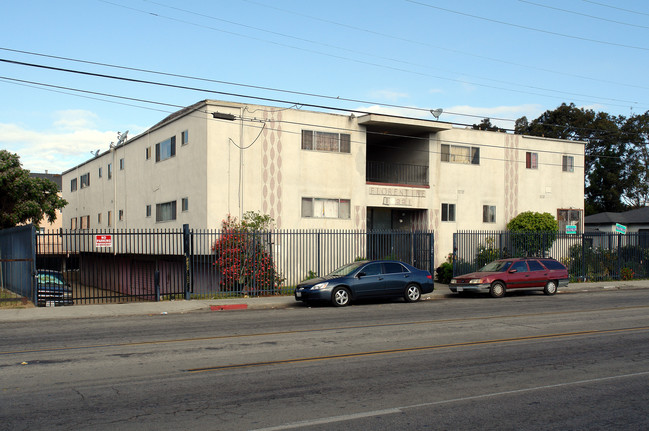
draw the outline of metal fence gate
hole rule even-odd
[[[34,240],[35,228],[31,225],[0,230],[0,302],[35,301],[34,275],[35,267],[35,253]]]

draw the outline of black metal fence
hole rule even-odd
[[[192,230],[186,226],[182,229],[152,230],[70,230],[42,231],[35,234],[35,271],[55,271],[66,283],[76,304],[106,303],[168,299],[212,298],[245,295],[256,296],[263,295],[292,294],[296,284],[305,279],[324,275],[349,262],[362,259],[398,259],[434,273],[433,232],[390,232],[286,230],[265,232],[250,232],[211,230]],[[30,283],[34,278],[34,270],[25,270]]]
[[[30,225],[28,226],[22,226],[4,230],[0,230],[0,302],[8,303],[22,301],[35,301],[32,273],[34,273],[35,263],[34,236],[35,228]]]
[[[628,279],[649,277],[649,236],[646,232],[621,234],[613,233],[596,233],[570,234],[551,232],[525,233],[517,233],[505,231],[465,231],[454,234],[453,272],[454,275],[475,271],[490,261],[501,258],[528,256],[552,257],[564,263],[568,269],[572,281],[592,281]]]

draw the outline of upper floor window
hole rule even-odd
[[[526,152],[526,168],[529,169],[538,169],[538,153],[528,152]]]
[[[185,145],[189,143],[188,134],[188,130],[186,130],[181,133],[181,145]]]
[[[441,147],[441,161],[444,162],[480,165],[480,147],[474,147],[454,145],[442,144]]]
[[[77,186],[78,182],[77,183],[77,178],[73,178],[71,181],[70,189],[72,193],[73,192],[77,190]]]
[[[488,223],[495,223],[496,221],[496,208],[495,206],[483,205],[483,222]]]
[[[125,161],[124,158],[120,158],[119,162],[119,166],[120,170],[124,170],[125,165]]]
[[[145,159],[148,160],[151,158],[151,147],[147,147],[145,150]]]
[[[350,141],[351,135],[338,133],[323,132],[308,130],[302,130],[302,143],[301,148],[305,150],[324,151],[333,152],[350,153]]]
[[[302,217],[307,218],[329,218],[350,219],[350,199],[332,199],[310,198],[302,198]]]
[[[455,221],[455,204],[446,203],[442,203],[442,208],[441,221]]]
[[[107,178],[110,179],[112,178],[112,164],[110,163],[108,163],[107,168]]]
[[[71,223],[70,228],[72,230],[76,230],[77,228],[77,219],[78,218],[74,217],[70,219]]]
[[[82,189],[89,186],[90,184],[90,173],[86,173],[80,177],[80,186]]]
[[[176,201],[165,202],[167,203],[156,204],[156,222],[160,222],[176,220]]]
[[[98,177],[101,178],[102,178],[102,167],[99,167],[98,170]]]
[[[88,215],[84,216],[81,216],[80,219],[80,229],[84,230],[85,229],[89,229],[90,227],[90,216]]]
[[[184,198],[182,198],[181,205],[181,209],[183,212],[188,211],[188,198],[186,197]]]
[[[176,152],[176,140],[175,136],[174,136],[166,140],[157,144],[155,148],[156,154],[156,162],[162,161],[170,158],[175,156]]]
[[[574,172],[574,157],[565,155],[563,157],[562,166],[562,170],[565,172]]]
[[[151,217],[151,205],[146,205],[146,216],[147,218]]]

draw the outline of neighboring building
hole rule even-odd
[[[448,123],[375,114],[356,116],[206,100],[178,111],[136,137],[76,167],[63,173],[63,196],[69,203],[63,213],[63,227],[74,229],[176,228],[188,223],[192,228],[217,229],[228,214],[239,217],[248,210],[271,215],[279,229],[434,229],[437,265],[452,251],[452,234],[459,230],[503,230],[509,220],[522,211],[550,212],[563,224],[574,224],[583,229],[584,177],[584,143],[458,128]]]
[[[649,235],[649,206],[620,213],[610,212],[605,212],[592,215],[585,217],[584,222],[586,232],[598,232],[607,233],[616,232],[616,226],[619,224],[625,226],[628,233],[639,232]]]

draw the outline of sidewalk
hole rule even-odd
[[[278,309],[305,306],[295,300],[293,296],[274,296],[272,297],[257,297],[222,299],[196,300],[184,300],[155,302],[140,302],[120,304],[101,304],[58,307],[42,307],[19,309],[0,309],[0,322],[26,321],[52,319],[93,318],[102,317],[137,316],[179,314],[201,311],[222,311],[264,309]],[[592,292],[614,290],[641,289],[649,289],[649,280],[633,280],[629,281],[613,281],[582,283],[571,283],[568,287],[560,288],[558,294]],[[434,293],[423,295],[422,300],[441,300],[454,296],[445,284],[436,283]]]

